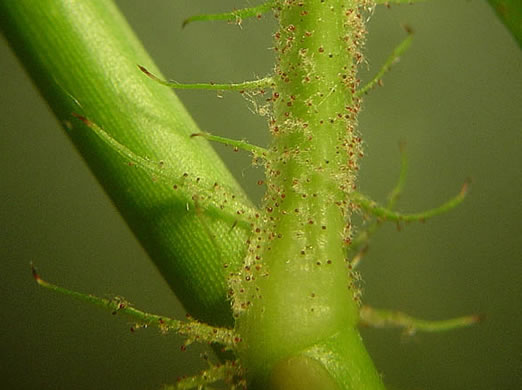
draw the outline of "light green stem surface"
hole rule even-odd
[[[160,73],[112,2],[108,0],[9,0],[0,2],[0,24],[3,33],[54,112],[68,135],[189,313],[201,320],[218,325],[231,325],[230,307],[226,299],[227,292],[225,262],[232,268],[242,260],[248,229],[233,226],[234,221],[198,209],[195,187],[211,192],[218,186],[234,193],[237,198],[224,209],[233,212],[236,206],[249,203],[242,191],[204,138],[189,136],[200,131],[175,95],[168,89],[151,80],[137,68],[140,64],[156,74]],[[154,161],[162,161],[169,169],[169,175],[191,184],[174,190],[171,186],[154,181],[150,173],[134,166],[96,136],[92,130],[72,113],[80,114],[100,127],[118,142],[136,154]]]
[[[355,187],[359,159],[362,154],[361,141],[356,129],[360,100],[354,96],[357,89],[356,67],[361,63],[365,32],[364,22],[365,2],[338,0],[324,2],[309,0],[305,1],[280,1],[275,11],[280,25],[275,35],[276,64],[272,97],[273,113],[270,123],[272,142],[265,160],[267,192],[262,209],[264,216],[255,222],[245,267],[235,289],[235,312],[238,317],[237,328],[244,341],[244,347],[239,346],[239,355],[247,368],[247,375],[254,389],[317,388],[317,383],[323,383],[324,389],[383,389],[382,382],[366,351],[356,328],[359,319],[358,306],[358,292],[348,266],[346,251],[351,239],[351,213],[350,195]],[[300,378],[291,388],[288,377]]]

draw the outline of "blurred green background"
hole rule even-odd
[[[390,388],[405,390],[522,389],[522,179],[522,58],[519,48],[484,1],[445,0],[377,10],[369,26],[370,34],[366,52],[369,71],[362,69],[363,80],[375,71],[405,34],[399,25],[406,23],[416,31],[414,45],[384,79],[384,85],[366,98],[359,125],[367,146],[360,177],[360,189],[381,201],[395,182],[399,167],[398,143],[405,140],[411,164],[406,189],[398,207],[407,212],[438,205],[457,192],[467,176],[474,180],[469,200],[453,212],[423,224],[412,224],[397,232],[393,224],[387,225],[375,236],[361,268],[365,301],[378,307],[398,309],[426,318],[437,319],[472,313],[485,313],[488,320],[477,326],[444,334],[403,337],[398,330],[363,330],[367,346]],[[38,288],[30,276],[29,262],[34,261],[45,278],[77,290],[104,295],[118,294],[148,311],[179,317],[184,312],[69,142],[4,41],[0,47],[0,141],[1,180],[0,205],[0,294],[1,304],[0,339],[2,387],[10,389],[157,389],[162,383],[173,383],[178,376],[195,373],[205,366],[198,354],[206,349],[194,346],[180,353],[181,339],[174,335],[163,336],[153,329],[131,334],[127,320]],[[267,74],[272,68],[271,34],[276,24],[271,16],[244,22],[242,28],[224,23],[198,23],[181,30],[181,20],[195,13],[223,11],[259,2],[194,0],[174,1],[157,0],[139,1],[119,0],[120,7],[166,76],[179,81],[240,81]],[[184,91],[179,94],[203,130],[266,145],[267,133],[265,121],[251,112],[251,105],[236,93]],[[252,167],[248,156],[217,145],[217,149],[255,200],[262,196],[256,183],[263,173]]]

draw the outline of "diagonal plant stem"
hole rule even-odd
[[[72,1],[68,0],[19,0],[0,2],[0,27],[9,44],[18,56],[74,144],[184,306],[195,318],[216,325],[232,325],[232,318],[227,300],[226,273],[241,263],[249,228],[242,225],[231,230],[231,223],[217,216],[206,218],[207,229],[196,216],[195,189],[183,185],[175,192],[170,185],[153,181],[149,172],[136,170],[83,123],[72,116],[74,112],[102,128],[111,137],[138,155],[153,161],[162,161],[172,169],[172,175],[209,188],[216,182],[234,192],[236,203],[251,207],[247,197],[204,138],[191,139],[189,135],[200,131],[173,92],[151,81],[136,67],[139,63],[156,74],[160,73],[111,0]],[[208,229],[220,237],[219,247],[208,233]],[[224,269],[225,258],[229,270]]]

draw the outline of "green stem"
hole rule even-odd
[[[321,1],[286,1],[279,1],[276,14],[280,25],[275,35],[276,64],[272,96],[273,114],[269,125],[273,138],[265,161],[267,192],[263,205],[264,217],[255,223],[245,267],[239,277],[234,296],[238,331],[245,342],[237,347],[253,389],[312,389],[322,382],[322,389],[383,389],[382,382],[362,343],[356,327],[359,317],[357,300],[359,293],[347,266],[345,250],[351,236],[350,221],[350,195],[354,189],[362,142],[356,130],[360,100],[355,94],[357,87],[356,67],[362,60],[361,50],[365,34],[362,2],[341,0]],[[301,378],[290,385],[286,377]]]
[[[183,187],[176,191],[164,183],[154,182],[148,172],[134,169],[116,152],[102,141],[82,122],[71,115],[76,113],[94,123],[137,155],[145,156],[153,161],[164,161],[172,170],[172,175],[189,180],[199,187],[212,192],[215,182],[234,191],[237,202],[251,206],[245,195],[204,138],[191,139],[189,135],[200,131],[175,95],[157,83],[153,83],[137,68],[139,63],[156,74],[160,73],[112,2],[108,0],[73,1],[69,0],[17,0],[0,2],[0,24],[3,33],[78,150],[187,310],[196,318],[217,325],[232,325],[232,319],[227,298],[226,275],[233,266],[241,263],[249,228],[231,227],[234,222],[215,216],[196,217],[197,205],[193,186]],[[223,266],[225,262],[231,266],[227,271]]]

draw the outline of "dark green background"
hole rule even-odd
[[[403,310],[423,317],[436,319],[471,313],[486,313],[487,321],[473,328],[437,335],[420,334],[409,339],[392,330],[364,330],[365,341],[387,383],[400,390],[431,389],[513,389],[522,387],[522,251],[521,238],[522,57],[518,47],[484,1],[447,0],[387,9],[379,8],[371,21],[367,55],[369,67],[375,72],[395,45],[405,36],[399,25],[405,22],[417,31],[412,48],[385,78],[385,85],[367,97],[359,126],[367,145],[359,182],[363,190],[381,201],[396,179],[399,164],[398,141],[407,141],[410,169],[406,191],[399,204],[402,210],[415,211],[438,204],[455,194],[468,176],[474,180],[470,197],[459,209],[424,224],[411,224],[398,233],[393,225],[386,226],[375,237],[362,267],[364,300],[376,306]],[[29,262],[34,261],[47,279],[84,292],[122,295],[137,306],[158,313],[179,316],[182,312],[172,294],[80,159],[4,42],[0,47],[0,125],[1,129],[0,256],[0,339],[2,388],[14,389],[157,389],[160,384],[173,382],[178,375],[191,374],[204,366],[198,356],[199,346],[180,353],[181,339],[174,335],[163,336],[153,329],[130,334],[128,321],[38,288],[31,280]],[[240,81],[267,74],[272,69],[271,34],[275,24],[271,17],[245,22],[242,29],[225,23],[199,23],[180,30],[182,18],[197,13],[223,11],[248,4],[244,1],[138,1],[122,0],[118,3],[165,74],[178,81]],[[203,130],[264,144],[268,138],[264,120],[250,113],[250,105],[234,92],[217,99],[215,92],[184,91],[179,94]],[[255,199],[261,196],[256,183],[263,173],[251,167],[249,157],[218,146],[220,152]]]

